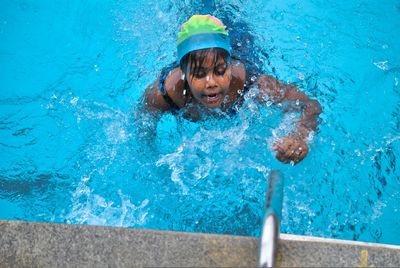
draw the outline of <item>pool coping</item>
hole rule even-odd
[[[0,221],[0,266],[11,267],[257,267],[258,239],[253,237],[182,232],[114,227],[14,221]],[[350,241],[295,235],[281,234],[278,246],[277,266],[284,267],[400,267],[400,246],[383,244]]]

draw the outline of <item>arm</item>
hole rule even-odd
[[[163,112],[169,109],[168,105],[165,101],[158,87],[159,83],[159,79],[148,86],[145,91],[135,112],[134,117],[135,123],[137,127],[137,131],[138,137],[142,138],[146,140],[148,139],[150,140],[155,138],[156,132],[157,123],[161,116]]]
[[[179,107],[180,108],[184,106],[186,101],[186,98],[183,93],[184,87],[184,83],[181,78],[182,74],[181,70],[179,68],[175,68],[167,73],[162,73],[158,79],[154,83],[147,87],[144,94],[143,99],[144,106],[150,111],[159,111],[163,112],[170,111],[175,107]],[[163,81],[163,88],[164,92],[163,94],[160,88],[160,77],[166,75],[165,79]],[[167,102],[166,95],[170,101]]]
[[[300,162],[307,154],[309,149],[306,140],[310,132],[316,130],[318,123],[318,118],[322,110],[321,106],[318,101],[312,100],[306,95],[295,87],[291,85],[285,84],[277,80],[273,76],[261,75],[257,81],[260,89],[261,96],[266,97],[275,104],[284,103],[284,109],[294,111],[298,111],[302,112],[301,118],[297,123],[295,131],[274,144],[273,150],[277,151],[276,158],[281,161],[287,163],[292,161],[296,163]]]
[[[141,104],[139,109],[137,109],[135,116],[135,120],[139,129],[139,136],[154,137],[157,123],[163,112],[171,111],[174,108],[184,106],[183,91],[184,84],[181,80],[181,72],[179,68],[176,68],[165,74],[166,77],[163,83],[164,87],[164,95],[160,88],[160,77],[164,74],[162,73],[158,79],[146,88],[141,100]],[[168,103],[165,94],[169,97],[169,101]]]
[[[143,98],[143,108],[144,108],[149,112],[158,112],[156,111],[163,112],[167,111],[170,109],[170,105],[166,102],[159,88],[159,77],[157,80],[147,87],[144,93]]]

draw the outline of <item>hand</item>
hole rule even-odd
[[[299,137],[291,136],[284,137],[273,145],[272,150],[277,151],[276,158],[280,161],[284,163],[288,163],[292,161],[296,164],[305,158],[309,150],[308,146],[304,140]]]

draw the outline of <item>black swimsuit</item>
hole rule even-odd
[[[179,66],[177,62],[175,62],[162,69],[161,74],[159,81],[159,85],[158,87],[164,99],[170,106],[173,112],[179,110],[179,108],[174,102],[169,95],[166,89],[164,84],[166,79],[168,75],[171,71]],[[186,82],[185,85],[186,87]]]

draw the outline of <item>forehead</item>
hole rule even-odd
[[[204,55],[199,55],[195,58],[196,64],[197,65],[201,68],[209,68],[215,66],[213,65],[225,64],[226,62],[226,60],[224,56],[220,55],[215,51],[211,51]],[[191,63],[193,62],[189,61],[189,66],[193,64]]]

